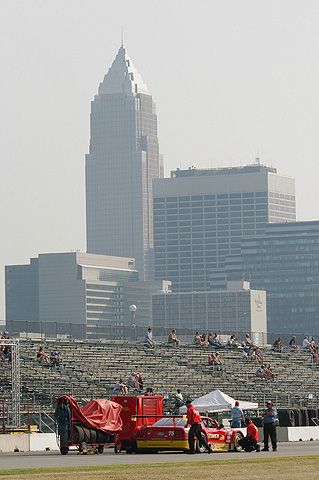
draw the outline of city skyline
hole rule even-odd
[[[174,169],[193,165],[199,168],[251,164],[258,155],[262,163],[275,166],[279,172],[296,178],[297,220],[313,220],[319,218],[317,186],[319,173],[317,166],[318,138],[318,64],[313,61],[318,52],[318,31],[319,4],[312,0],[299,5],[288,1],[263,3],[254,1],[192,2],[182,12],[178,4],[165,1],[158,4],[141,0],[135,3],[93,1],[19,2],[14,0],[3,4],[3,25],[1,31],[1,43],[3,59],[1,137],[2,166],[1,185],[1,223],[4,232],[0,257],[0,319],[4,317],[4,264],[27,263],[29,258],[40,253],[78,249],[85,252],[85,200],[83,155],[88,152],[90,102],[101,79],[119,47],[121,25],[124,25],[124,42],[156,101],[159,126],[160,149],[164,156],[166,177]]]

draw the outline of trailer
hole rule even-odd
[[[155,396],[140,395],[136,396],[114,396],[112,401],[122,406],[122,409],[120,415],[123,425],[121,431],[119,431],[114,447],[114,453],[120,453],[123,449],[128,453],[134,452],[135,444],[135,437],[134,433],[137,428],[145,425],[149,426],[154,424],[163,413],[163,398],[160,396]]]
[[[115,444],[118,434],[122,428],[122,421],[120,415],[123,407],[119,404],[105,399],[95,399],[88,402],[80,409],[76,400],[72,397],[68,395],[62,395],[57,398],[57,407],[55,413],[55,418],[57,429],[57,439],[61,454],[65,455],[69,452],[69,448],[73,446],[77,447],[78,453],[103,453],[104,445]]]

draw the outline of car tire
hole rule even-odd
[[[238,432],[235,434],[234,441],[234,451],[239,452],[240,450],[241,452],[243,448],[238,444],[239,440],[240,440],[244,437],[243,436],[240,432]]]
[[[104,445],[98,445],[98,448],[97,449],[99,454],[102,454],[104,450]]]
[[[195,449],[196,453],[204,453],[206,451],[206,447],[202,444],[200,447],[198,440],[196,440],[196,444]],[[207,442],[206,436],[204,432],[201,432],[201,437],[202,439],[206,439]]]

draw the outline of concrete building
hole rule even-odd
[[[291,335],[295,333],[319,335],[319,221],[302,221],[298,222],[270,224],[266,227],[265,234],[254,238],[242,238],[240,254],[226,256],[225,268],[218,271],[212,272],[211,289],[225,289],[228,281],[243,279],[250,280],[252,288],[265,290],[267,294],[267,304],[268,332]]]
[[[123,46],[121,46],[91,105],[91,136],[89,153],[86,157],[86,210],[87,232],[87,249],[89,253],[117,256],[134,257],[141,281],[154,278],[153,265],[153,234],[152,179],[163,177],[163,162],[159,152],[157,132],[157,119],[154,102],[146,87]]]
[[[187,330],[205,332],[216,331],[220,334],[228,335],[235,334],[240,338],[244,338],[246,332],[251,332],[251,337],[254,343],[261,345],[265,344],[267,338],[266,295],[264,291],[250,289],[249,282],[228,282],[226,291],[217,291],[173,293],[153,295],[153,327],[176,328],[179,332]]]
[[[293,178],[277,174],[276,169],[256,164],[242,167],[199,170],[195,169],[173,171],[169,179],[158,179],[153,181],[154,204],[154,234],[155,278],[172,280],[172,291],[205,291],[210,289],[210,274],[213,269],[225,267],[225,255],[239,253],[241,237],[264,234],[268,222],[294,221],[296,217],[295,196],[295,183]]]
[[[139,326],[148,326],[152,315],[151,294],[169,290],[168,282],[140,282],[133,258],[115,257],[73,252],[63,253],[41,254],[36,258],[32,258],[29,265],[20,265],[6,266],[5,271],[6,295],[6,321],[21,322],[21,328],[25,329],[24,323],[28,321],[29,331],[35,331],[39,322],[46,324],[71,324],[85,325],[88,333],[92,330],[96,329],[96,325],[131,325],[132,316],[128,306],[133,304],[137,305],[136,322]]]

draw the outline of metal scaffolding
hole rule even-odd
[[[12,393],[12,425],[16,426],[20,426],[20,370],[19,347],[19,340],[15,339],[0,339],[0,346],[7,346],[11,347],[11,371]]]

